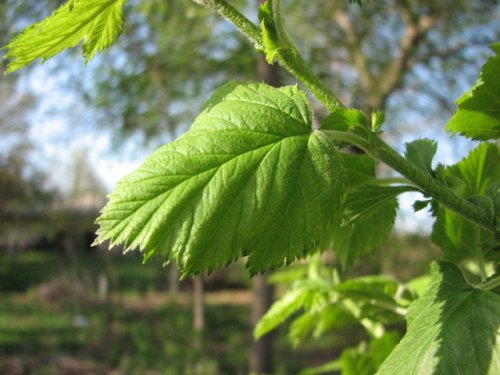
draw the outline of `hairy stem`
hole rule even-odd
[[[296,78],[304,84],[311,92],[330,112],[344,106],[341,102],[335,95],[312,71],[304,60],[295,46],[288,37],[284,29],[280,11],[276,11],[279,7],[279,2],[276,2],[273,11],[279,21],[274,24],[279,30],[279,34],[283,36],[290,48],[284,49],[277,52],[275,56],[280,65],[290,72]],[[263,46],[261,32],[259,28],[230,4],[225,0],[194,0],[195,2],[216,12],[231,22],[246,36],[254,43],[257,49],[264,50]]]
[[[193,1],[218,13],[236,26],[250,41],[254,43],[257,49],[263,49],[261,34],[259,28],[234,7],[225,0],[193,0]]]
[[[325,130],[324,132],[334,139],[350,143],[359,147],[372,157],[385,163],[413,182],[427,194],[471,221],[489,230],[494,231],[493,223],[485,212],[475,205],[456,195],[436,180],[408,161],[383,141],[372,133],[372,137],[368,138],[347,132]],[[276,58],[280,64],[305,85],[330,112],[344,106],[335,95],[312,71],[288,37],[285,31],[279,8],[280,1],[275,1],[273,5],[273,11],[275,18],[274,22],[289,48],[277,50]],[[259,28],[225,0],[193,0],[197,3],[215,11],[231,22],[245,35],[253,42],[258,49],[263,49],[261,33]]]
[[[438,181],[403,157],[372,132],[369,138],[360,135],[342,131],[326,130],[321,131],[335,140],[350,143],[362,149],[369,155],[375,159],[383,162],[417,185],[427,195],[437,200],[448,208],[460,214],[464,217],[490,231],[494,232],[494,226],[491,219],[487,213],[479,207],[457,195]]]

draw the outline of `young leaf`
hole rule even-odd
[[[111,194],[110,199],[98,221],[100,225],[98,243],[110,239],[112,245],[124,244],[126,249],[139,248],[146,251],[146,258],[159,253],[167,260],[175,259],[185,275],[214,270],[248,254],[247,268],[253,273],[288,263],[316,249],[332,222],[344,190],[345,172],[341,161],[327,137],[320,132],[311,130],[312,112],[306,95],[294,85],[278,89],[262,84],[241,84],[233,82],[221,87],[208,102],[190,130],[177,140],[160,148],[136,171],[122,180]]]
[[[72,0],[66,3],[41,22],[33,25],[11,40],[4,48],[9,50],[5,57],[12,59],[8,65],[7,74],[30,64],[40,58],[45,61],[66,49],[74,47],[83,41],[83,56],[86,62],[90,61],[96,53],[105,49],[115,42],[123,28],[123,13],[122,9],[127,0],[87,0],[76,1]]]
[[[437,142],[433,140],[427,139],[419,139],[412,142],[406,144],[406,151],[405,155],[406,159],[432,176],[433,174],[432,161],[437,150]]]
[[[481,195],[485,195],[489,186],[494,183],[500,181],[500,145],[492,143],[483,143],[475,149],[465,158],[455,165],[447,169],[447,175],[456,178],[463,180],[465,183],[465,191],[461,193],[468,198]]]
[[[375,111],[371,113],[371,123],[372,131],[375,132],[379,132],[381,129],[385,121],[385,113],[382,111]]]
[[[478,82],[463,96],[457,101],[458,109],[447,125],[447,130],[477,140],[500,139],[500,42],[491,47],[495,51],[496,56],[490,58],[482,68]]]
[[[378,371],[377,375],[392,375],[451,374],[492,375],[500,373],[500,354],[498,350],[500,343],[500,296],[492,292],[475,289],[466,283],[459,268],[452,263],[442,262],[432,266],[432,279],[428,291],[410,306],[408,317],[408,328],[406,334]]]
[[[271,1],[266,1],[260,6],[258,14],[259,19],[262,32],[262,39],[267,62],[270,64],[274,64],[276,53],[283,47],[279,39],[278,33],[274,24],[272,8]]]
[[[494,234],[478,227],[458,214],[445,208],[440,208],[436,213],[436,221],[433,227],[432,240],[443,249],[445,259],[456,262],[475,257],[478,250],[478,246],[482,247],[484,258],[494,260],[499,259],[500,254],[494,250]],[[445,174],[446,179],[455,179],[462,182],[455,189],[457,193],[476,203],[486,200],[493,204],[490,210],[494,212],[494,202],[491,198],[485,196],[491,187],[500,181],[500,169],[498,165],[500,158],[500,146],[484,142],[458,163],[446,169]]]
[[[352,128],[356,126],[368,127],[368,122],[366,117],[362,111],[355,109],[338,109],[330,114],[321,121],[321,129],[328,130],[347,131]]]
[[[284,322],[290,316],[301,308],[310,296],[309,290],[305,288],[300,288],[298,289],[294,289],[288,292],[271,306],[271,307],[261,319],[255,328],[254,333],[254,337],[257,339],[263,336]]]
[[[351,192],[348,193],[343,204],[343,216],[338,225],[333,229],[331,244],[340,262],[344,267],[350,265],[361,256],[381,246],[390,234],[393,227],[397,211],[398,205],[396,198],[401,193],[414,190],[414,188],[409,186],[386,186],[364,185]]]

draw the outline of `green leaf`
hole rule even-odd
[[[376,163],[374,159],[366,155],[361,155],[341,153],[338,155],[342,158],[347,174],[347,186],[352,187],[360,185],[369,182],[375,178]]]
[[[372,131],[375,132],[379,132],[381,129],[385,121],[385,112],[381,111],[373,111],[371,115],[371,123]]]
[[[372,339],[368,347],[364,341],[357,347],[344,349],[340,358],[318,367],[306,369],[300,372],[300,375],[331,374],[334,371],[341,371],[342,375],[372,375],[378,368],[382,362],[390,353],[400,340],[400,335],[396,332],[388,332],[381,337]]]
[[[368,302],[379,301],[390,303],[395,303],[395,296],[399,286],[397,282],[390,278],[383,276],[377,275],[375,276],[363,276],[347,280],[334,287],[335,291],[341,293],[344,298],[350,298],[354,300],[364,301]]]
[[[70,1],[59,8],[50,16],[38,23],[31,26],[15,37],[4,48],[9,50],[5,57],[11,59],[8,65],[7,74],[31,64],[39,58],[45,61],[66,49],[74,47],[83,41],[83,56],[86,62],[90,61],[96,53],[105,49],[115,42],[123,28],[123,13],[122,9],[127,0],[84,0],[79,1]]]
[[[366,128],[368,127],[368,122],[366,117],[362,111],[355,109],[338,109],[330,114],[321,121],[321,129],[326,130],[348,131],[349,129],[360,126]]]
[[[443,249],[445,259],[456,262],[468,259],[474,259],[480,246],[484,257],[490,260],[499,260],[500,254],[495,249],[495,239],[494,234],[481,228],[454,212],[445,208],[442,208],[436,211],[436,221],[433,228],[432,241]],[[456,185],[455,190],[458,194],[489,211],[494,211],[494,204],[494,200],[486,195],[491,187],[496,185],[500,180],[500,168],[498,167],[500,158],[500,148],[497,144],[483,143],[457,164],[446,169],[446,178],[460,180],[461,184]],[[493,207],[484,207],[484,201],[489,202]]]
[[[432,281],[426,293],[412,304],[409,308],[407,333],[380,368],[378,375],[396,375],[447,374],[492,375],[500,373],[500,313],[500,296],[491,292],[475,289],[466,283],[459,268],[451,263],[443,262],[432,265]]]
[[[270,64],[274,64],[276,53],[282,48],[276,28],[274,24],[271,1],[266,1],[260,6],[258,14],[259,19],[262,32],[262,40],[267,62]]]
[[[465,158],[455,165],[447,169],[447,175],[465,181],[466,190],[461,194],[468,198],[481,195],[485,195],[489,186],[500,181],[500,145],[493,143],[483,143],[475,149]]]
[[[419,139],[412,142],[406,144],[406,151],[405,155],[406,159],[433,177],[432,161],[437,150],[437,142],[433,140],[429,139]]]
[[[415,187],[403,185],[399,186],[388,186],[366,185],[348,193],[344,203],[344,221],[346,224],[360,220],[362,221],[371,216],[377,215],[379,208],[387,204],[394,205],[394,199],[399,195],[403,193],[416,190]]]
[[[333,220],[344,190],[345,170],[333,146],[321,132],[312,130],[312,113],[306,94],[295,86],[276,89],[263,84],[240,84],[232,82],[221,87],[208,102],[190,130],[177,140],[160,148],[136,171],[122,180],[113,192],[99,219],[98,244],[111,239],[111,245],[124,244],[126,249],[139,248],[146,251],[146,258],[159,253],[167,260],[175,259],[185,275],[215,270],[242,256],[248,256],[247,266],[252,273],[289,263],[316,250]]]
[[[304,303],[310,298],[310,291],[306,288],[298,288],[288,291],[285,295],[275,302],[257,324],[254,331],[254,337],[257,339],[269,332],[281,324],[294,313],[303,307]]]
[[[358,319],[368,318],[377,322],[388,323],[393,323],[401,321],[406,312],[399,304],[396,300],[396,294],[400,285],[393,280],[383,276],[364,276],[345,281],[340,284],[335,286],[334,290],[340,294],[341,298],[353,301],[359,309]]]
[[[447,125],[447,130],[477,140],[500,139],[500,42],[491,47],[495,51],[496,55],[490,58],[482,68],[478,82],[463,96],[457,101],[458,109]]]
[[[388,237],[392,230],[397,212],[398,204],[396,198],[401,193],[414,190],[411,186],[388,186],[364,185],[348,193],[343,204],[343,216],[338,224],[333,230],[331,244],[340,262],[344,267],[350,265],[361,256],[381,246]]]

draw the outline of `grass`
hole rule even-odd
[[[179,295],[175,298],[168,295],[168,271],[157,261],[143,265],[139,254],[122,255],[96,251],[91,253],[29,252],[8,254],[0,250],[0,374],[60,375],[107,374],[113,370],[125,375],[187,375],[194,374],[197,364],[202,363],[202,372],[197,375],[229,375],[248,374],[248,355],[251,342],[250,300],[248,276],[240,263],[216,275],[207,281],[206,306],[206,326],[202,337],[193,330],[190,281],[184,281]],[[293,350],[287,338],[287,326],[277,329],[274,358],[276,370],[273,375],[296,374],[302,368],[320,364],[337,357],[342,346],[351,345],[360,337],[358,332],[340,332],[306,344]],[[360,264],[353,272],[368,273],[397,269],[401,279],[410,278],[436,256],[435,251],[427,243],[411,238],[393,240],[372,258],[383,258]],[[104,275],[109,284],[110,298],[104,303],[98,299],[98,279]],[[410,244],[414,250],[399,251]]]

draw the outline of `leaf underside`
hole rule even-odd
[[[405,336],[383,364],[377,375],[396,375],[447,374],[492,375],[500,373],[500,354],[497,350],[500,346],[500,296],[492,292],[475,289],[466,283],[459,268],[451,263],[444,262],[433,265],[431,283],[427,292],[410,306],[408,317],[408,329]]]
[[[29,65],[39,58],[45,61],[66,49],[75,47],[82,41],[83,56],[86,62],[90,61],[96,53],[108,48],[119,36],[123,29],[123,7],[127,0],[87,0],[83,1],[69,1],[55,11],[50,16],[26,29],[20,34],[12,39],[4,48],[9,50],[5,57],[11,60],[8,65],[7,74]]]
[[[141,248],[147,258],[159,254],[167,261],[175,259],[185,275],[214,270],[229,263],[242,256],[248,256],[247,267],[253,273],[266,270],[290,262],[315,250],[329,229],[344,190],[345,172],[341,161],[327,138],[319,131],[311,130],[312,114],[306,95],[295,86],[276,89],[263,84],[241,84],[232,81],[218,90],[208,102],[190,130],[177,140],[160,148],[136,171],[122,180],[113,192],[99,219],[98,244],[109,239],[112,245],[124,244],[125,249]]]

